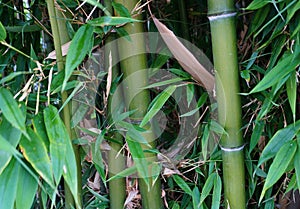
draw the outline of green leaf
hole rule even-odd
[[[65,128],[63,123],[60,118],[57,110],[54,106],[50,106],[44,110],[44,121],[49,139],[50,145],[50,154],[52,165],[54,176],[56,183],[57,184],[58,184],[62,175],[63,169],[64,164],[65,166],[66,152],[66,144],[67,140],[71,140]]]
[[[219,175],[217,175],[214,181],[214,186],[212,200],[212,204],[211,209],[219,209],[220,207],[221,193],[222,187],[222,183],[221,179]]]
[[[145,87],[142,89],[146,89],[158,87],[171,84],[177,83],[181,81],[188,80],[185,78],[175,77],[177,78],[174,78],[167,80],[159,82],[156,82]]]
[[[146,114],[143,119],[140,125],[140,127],[142,127],[148,123],[158,112],[169,98],[173,93],[176,89],[177,87],[173,85],[171,86],[169,86],[154,99],[156,100],[153,104],[150,109]]]
[[[1,108],[3,114],[8,121],[16,128],[19,129],[28,139],[28,136],[26,132],[26,128],[25,123],[26,117],[24,113],[21,110],[18,104],[13,97],[13,96],[8,90],[4,88],[0,88],[0,110]]]
[[[30,209],[32,206],[37,190],[38,186],[38,182],[34,179],[34,177],[27,172],[23,167],[20,167],[20,171],[18,179],[17,185],[16,206],[17,209]]]
[[[300,120],[298,120],[298,121],[294,123],[289,125],[284,128],[277,131],[270,140],[264,149],[259,160],[258,165],[259,166],[266,161],[271,158],[275,156],[276,154],[285,143],[292,140],[300,129]]]
[[[16,196],[17,192],[18,178],[20,170],[20,164],[14,159],[13,158],[0,176],[0,209],[14,209],[14,203]]]
[[[297,81],[296,76],[297,78],[296,71],[296,70],[292,72],[286,83],[286,87],[289,103],[292,111],[293,117],[294,122],[296,119],[296,108],[297,90]]]
[[[207,179],[203,187],[202,192],[200,199],[200,207],[203,204],[205,199],[209,194],[212,189],[216,178],[217,178],[217,174],[216,173],[212,173]]]
[[[31,73],[23,71],[18,71],[16,72],[10,72],[9,75],[6,76],[0,80],[0,84],[3,84],[9,81],[10,81],[16,77],[20,75],[29,74]]]
[[[295,153],[294,164],[295,170],[297,182],[298,189],[300,189],[300,162],[299,164],[300,160],[300,132],[297,136],[297,144],[298,146],[296,154]]]
[[[1,122],[0,120],[0,134],[7,142],[11,144],[11,146],[15,148],[18,144],[21,138],[21,131],[15,128],[4,118],[3,117]],[[0,150],[0,176],[4,169],[8,164],[11,158],[13,153],[2,150]],[[3,146],[3,143],[0,144]]]
[[[262,134],[262,132],[264,128],[265,125],[264,124],[262,121],[257,121],[259,122],[255,122],[255,126],[252,133],[250,141],[250,144],[249,153],[253,152],[252,151],[256,146]]]
[[[290,7],[287,11],[287,15],[286,22],[288,23],[290,21],[297,11],[299,11],[300,7],[300,1],[296,1],[297,3]]]
[[[130,12],[128,10],[123,4],[117,3],[113,1],[112,0],[112,5],[114,9],[120,16],[125,17],[126,17],[130,18],[131,16]]]
[[[1,22],[0,20],[0,43],[1,41],[5,41],[5,40],[7,36],[7,34],[5,28]]]
[[[256,10],[261,8],[272,1],[268,0],[255,0],[251,2],[246,9],[247,10]]]
[[[180,176],[176,175],[172,175],[172,177],[177,184],[183,191],[191,196],[193,196],[193,192],[192,191],[188,185]]]
[[[149,188],[149,176],[147,159],[146,159],[142,148],[140,144],[128,136],[126,136],[126,141],[135,164],[138,172],[139,173],[139,177],[144,178],[145,182]]]
[[[275,157],[273,162],[270,167],[264,186],[260,197],[259,202],[261,202],[267,190],[275,184],[280,178],[286,170],[288,166],[293,158],[297,149],[297,146],[296,141],[291,141],[293,142],[288,142],[283,145],[278,152]]]
[[[48,152],[45,145],[43,141],[32,129],[28,128],[27,131],[30,137],[30,141],[22,136],[20,143],[20,146],[24,156],[26,159],[37,172],[50,186],[54,188],[53,173],[51,164],[50,160],[48,156]]]
[[[102,27],[107,26],[116,26],[125,24],[135,22],[141,22],[141,21],[136,19],[125,17],[119,17],[105,16],[101,16],[103,17],[96,18],[89,21],[88,20],[88,24],[92,25],[93,26],[98,26]]]
[[[250,94],[253,93],[262,91],[274,85],[281,80],[292,71],[299,65],[300,61],[299,59],[294,59],[294,54],[290,54],[288,55],[287,55],[281,60],[279,62],[258,84],[250,91]]]
[[[63,83],[62,91],[65,89],[67,82],[76,67],[83,61],[85,57],[91,49],[93,44],[93,28],[90,24],[86,24],[81,27],[78,30],[74,36],[70,45],[66,59],[65,74],[64,80]]]
[[[197,186],[195,186],[193,190],[192,196],[193,206],[194,209],[197,209],[199,204],[200,204],[200,195],[201,197],[199,190]]]

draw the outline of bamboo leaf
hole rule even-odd
[[[32,129],[28,128],[27,131],[30,137],[30,141],[23,137],[21,138],[20,145],[22,151],[24,156],[26,159],[42,178],[52,187],[54,187],[53,174],[52,168],[50,160],[48,156],[48,152],[45,145],[43,141]]]
[[[112,4],[113,7],[118,14],[123,17],[127,17],[130,18],[131,16],[130,12],[128,10],[123,4],[117,3],[113,1]]]
[[[126,141],[133,158],[135,164],[138,172],[139,173],[139,177],[143,178],[149,189],[150,184],[149,183],[149,179],[148,164],[146,158],[145,158],[143,150],[140,144],[133,139],[129,138],[131,137],[126,136]]]
[[[83,60],[92,47],[93,37],[93,28],[90,24],[86,24],[81,27],[78,30],[74,36],[70,45],[66,59],[65,74],[62,91],[64,90],[68,80],[72,74],[74,70]]]
[[[297,75],[296,74],[296,70],[292,72],[286,83],[286,87],[289,103],[292,111],[293,117],[294,122],[296,119],[296,107],[297,89],[297,78],[296,80]]]
[[[17,183],[17,187],[16,204],[16,208],[19,209],[30,209],[32,206],[37,190],[38,186],[38,182],[34,179],[34,177],[27,172],[23,167],[20,167],[20,171]]]
[[[280,149],[276,155],[274,160],[270,167],[266,180],[260,197],[259,202],[261,202],[267,190],[276,183],[286,170],[294,156],[297,149],[297,146],[296,141],[291,141],[293,142],[288,142],[283,145]]]
[[[7,36],[7,34],[5,28],[0,20],[0,42],[5,41],[5,40]]]
[[[22,112],[17,103],[13,97],[13,96],[8,90],[4,88],[0,88],[0,110],[1,108],[3,114],[8,121],[16,128],[19,129],[28,139],[28,136],[26,132],[25,120],[26,118],[24,113]]]
[[[172,177],[177,184],[183,191],[191,196],[193,196],[193,192],[192,191],[188,185],[180,176],[176,175],[172,175]]]
[[[119,17],[105,16],[101,16],[103,17],[96,18],[89,21],[87,22],[92,26],[98,26],[102,27],[107,26],[116,26],[125,24],[135,22],[139,22],[141,21],[136,19],[125,17]]]
[[[294,164],[295,170],[297,182],[298,189],[300,189],[300,162],[299,164],[300,160],[300,134],[298,134],[297,139],[297,144],[298,146],[296,154],[295,153]]]
[[[255,127],[254,128],[251,136],[250,143],[249,153],[251,153],[253,149],[254,149],[258,142],[262,134],[262,132],[264,128],[265,125],[264,124],[262,121],[259,121],[255,123]]]
[[[200,206],[201,206],[206,198],[209,194],[213,187],[215,179],[217,178],[217,174],[215,173],[211,173],[213,174],[210,174],[205,183],[203,187],[202,192],[200,199]]]
[[[66,152],[66,146],[67,140],[70,140],[69,136],[65,128],[63,123],[60,118],[58,112],[54,106],[50,106],[44,110],[44,121],[46,128],[47,134],[49,138],[50,146],[50,154],[52,165],[53,170],[54,178],[57,184],[58,184],[62,175],[63,169],[64,164],[65,166]]]
[[[175,78],[159,82],[154,83],[142,88],[143,89],[148,89],[162,86],[172,84],[177,83],[181,81],[187,80],[187,78],[181,78],[177,77]]]
[[[15,128],[4,118],[2,118],[2,120],[0,123],[0,135],[9,143],[15,148],[18,144],[20,140],[21,136],[21,131]],[[4,169],[8,164],[11,159],[13,153],[2,150],[0,150],[0,176]],[[3,143],[0,144],[3,146]]]
[[[192,75],[193,79],[197,81],[201,84],[209,91],[213,91],[215,83],[214,80],[214,76],[210,74],[208,70],[204,68],[202,64],[198,62],[198,61],[194,56],[178,39],[171,30],[170,30],[163,24],[157,19],[153,16],[153,20],[157,28],[166,44],[174,56],[180,64],[186,71]]]
[[[290,55],[286,55],[283,59],[279,61],[277,65],[268,73],[267,74],[250,92],[250,94],[253,93],[262,91],[276,84],[292,71],[300,64],[300,60],[294,58],[294,54],[288,54]]]
[[[211,209],[219,209],[220,205],[221,195],[222,186],[222,182],[220,176],[218,175],[216,175],[216,177],[214,181],[214,186],[212,200],[212,204]]]
[[[277,131],[270,140],[264,149],[259,160],[258,165],[259,166],[266,161],[271,158],[275,156],[276,154],[285,143],[292,140],[300,129],[300,120],[298,120],[298,121],[294,123],[289,125],[284,128]]]
[[[146,125],[158,112],[169,98],[173,93],[176,89],[177,87],[173,85],[171,86],[169,86],[162,92],[156,97],[156,101],[153,104],[150,109],[146,114],[143,119],[140,125],[140,127],[142,127]]]
[[[257,10],[261,8],[272,1],[268,0],[255,0],[251,2],[246,9],[249,10]]]
[[[6,76],[0,80],[0,84],[3,84],[9,81],[10,81],[16,77],[20,75],[27,74],[29,74],[29,72],[23,71],[17,71],[19,72],[14,72],[8,73],[10,74]]]
[[[197,209],[199,204],[200,204],[200,195],[201,197],[199,190],[197,186],[195,186],[193,190],[192,196],[193,206],[194,209]]]
[[[17,191],[17,185],[20,168],[20,164],[14,159],[13,158],[0,176],[0,209],[14,209],[14,202],[16,197]]]

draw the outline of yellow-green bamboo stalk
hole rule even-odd
[[[111,178],[125,169],[125,159],[120,151],[123,146],[123,136],[119,133],[113,133],[108,136],[112,139],[109,143],[111,149],[108,154],[108,162],[109,178]],[[125,178],[120,178],[109,181],[109,189],[110,205],[110,209],[119,209],[124,207],[126,196],[126,185]],[[115,34],[111,33],[105,40],[106,45],[105,50],[105,69],[109,69],[109,59],[118,59],[117,46],[115,42],[113,42],[115,39]],[[116,64],[115,66],[111,66],[112,68],[112,82],[116,79],[119,74],[119,70]],[[106,9],[111,13],[109,14],[113,14],[113,10],[111,0],[106,0],[104,1]],[[112,99],[113,98],[109,97],[108,102],[108,113],[110,114],[112,110],[111,107]],[[114,97],[122,100],[122,96],[120,91],[114,93]],[[109,116],[109,123],[113,122]],[[120,102],[116,102],[117,104],[121,104]],[[120,94],[116,96],[115,94]]]
[[[210,21],[214,64],[216,72],[216,88],[218,107],[218,112],[219,122],[224,128],[227,133],[222,135],[220,145],[222,149],[223,169],[223,176],[226,208],[235,209],[241,209],[245,208],[245,191],[244,156],[243,152],[244,142],[241,133],[241,107],[239,94],[239,78],[237,54],[236,28],[235,23],[235,18],[236,14],[233,0],[225,0],[221,1],[217,0],[208,0],[208,16]]]
[[[61,46],[68,41],[69,41],[69,37],[67,32],[66,23],[63,18],[62,14],[56,9],[53,0],[46,0],[49,17],[54,41],[54,45],[56,53],[56,59],[57,63],[58,71],[63,71],[65,66],[65,61],[62,55],[62,50]],[[73,139],[75,134],[74,130],[72,130],[70,125],[71,117],[70,105],[66,105],[62,110],[63,118],[64,123],[69,134],[71,139]],[[76,159],[78,180],[78,200],[81,200],[81,165],[78,147],[73,146]],[[65,190],[65,208],[70,209],[76,206],[71,192],[67,184],[64,184]],[[61,93],[62,95],[62,104],[67,100],[68,96],[67,92],[65,91]],[[79,202],[79,207],[81,207],[81,202]]]
[[[147,111],[148,106],[150,101],[149,92],[146,90],[140,90],[147,85],[148,81],[148,77],[146,72],[147,64],[146,54],[140,54],[128,58],[121,61],[121,69],[127,81],[124,90],[124,94],[125,100],[130,110],[136,110],[130,119],[134,123],[138,124],[143,118]],[[153,182],[151,177],[139,178],[139,187],[142,197],[142,205],[144,209],[158,209],[163,208],[161,197],[161,188],[160,181]],[[126,39],[122,39],[118,44],[118,46],[120,57],[125,57],[126,54],[128,54],[128,50],[133,51],[145,51],[145,41],[141,35],[136,38],[132,38],[131,42]],[[125,25],[124,29],[126,30],[128,34],[143,33],[143,24],[138,22]],[[115,2],[123,4],[131,12],[139,1],[135,0],[127,1],[129,0],[118,0]],[[156,155],[151,153],[145,153],[145,157],[147,158],[150,163],[157,160]],[[153,142],[155,138],[152,134],[148,134],[144,136],[149,143],[154,147],[155,146]],[[130,76],[133,74],[141,70],[145,73],[139,73],[138,79],[136,76]],[[149,189],[146,183],[145,179],[148,178],[150,185]],[[139,15],[134,17],[140,20],[141,16]],[[149,149],[149,147],[145,148],[143,144],[140,145],[145,149]],[[133,98],[133,101],[128,101],[128,98]],[[135,93],[140,92],[137,94]]]

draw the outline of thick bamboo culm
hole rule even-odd
[[[210,21],[212,42],[214,64],[216,77],[216,88],[218,108],[218,114],[219,122],[224,128],[227,133],[222,135],[220,142],[222,150],[223,172],[223,177],[226,208],[235,209],[241,209],[245,208],[245,180],[244,161],[243,146],[244,144],[241,132],[241,107],[239,93],[239,78],[237,54],[236,28],[235,23],[236,14],[233,0],[227,0],[221,1],[217,0],[208,0],[208,16]]]
[[[147,111],[148,106],[150,101],[150,96],[147,90],[140,90],[148,84],[148,78],[147,74],[145,70],[147,67],[147,61],[146,54],[140,54],[128,58],[124,60],[121,60],[121,69],[127,81],[125,86],[124,95],[127,106],[129,106],[129,110],[137,110],[131,116],[130,120],[136,123],[142,120]],[[143,209],[158,209],[163,208],[161,197],[161,187],[159,179],[157,181],[153,182],[151,177],[143,177],[138,179],[140,192],[142,197],[142,205]],[[124,55],[128,54],[128,50],[133,51],[137,50],[135,51],[145,51],[145,41],[142,36],[138,36],[138,38],[132,38],[130,42],[126,39],[123,39],[118,42],[118,46],[120,57],[125,57]],[[129,35],[143,32],[143,23],[139,22],[127,24],[124,28]],[[120,3],[126,7],[131,12],[139,1],[135,0],[127,1],[129,0],[117,0],[116,3]],[[157,161],[156,154],[150,153],[144,153],[149,163]],[[153,143],[155,138],[153,134],[148,134],[144,136],[147,141],[154,147],[156,143]],[[143,73],[138,73],[138,78],[132,74],[144,69]],[[148,178],[150,186],[150,189],[147,185],[144,178]],[[146,149],[149,149],[149,147],[145,147],[142,143],[141,146]],[[133,98],[133,101],[128,101],[128,98]],[[138,14],[135,18],[142,18]],[[136,95],[137,91],[139,93]]]

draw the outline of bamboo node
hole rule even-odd
[[[235,152],[243,150],[246,144],[243,144],[243,145],[236,147],[229,147],[231,148],[224,147],[220,145],[219,145],[222,151],[227,152]]]
[[[212,15],[208,16],[208,18],[210,22],[222,19],[229,18],[235,16],[236,16],[237,12],[233,12],[229,13],[225,13],[214,15]]]

